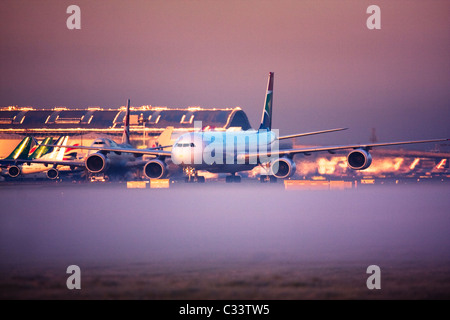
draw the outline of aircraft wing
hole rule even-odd
[[[13,165],[19,160],[15,159],[0,159],[0,167],[6,167],[10,165]]]
[[[307,136],[312,135],[321,134],[326,133],[340,131],[349,129],[347,128],[338,128],[336,129],[323,130],[319,131],[312,132],[297,134],[284,136],[280,136],[278,139],[278,140],[294,138]]]
[[[396,142],[382,143],[366,144],[344,145],[333,146],[319,147],[303,148],[291,149],[285,149],[274,151],[270,151],[263,153],[252,153],[239,155],[245,159],[262,155],[267,156],[290,156],[303,153],[303,154],[308,155],[315,152],[325,152],[334,153],[335,151],[347,149],[362,149],[369,150],[375,147],[388,146],[400,145],[413,144],[425,143],[436,142],[449,141],[450,139],[433,139],[429,140],[422,140],[406,141]]]
[[[147,160],[139,160],[135,161],[130,161],[126,163],[125,167],[130,168],[142,167],[149,161]]]
[[[450,152],[425,151],[409,150],[392,150],[384,149],[379,151],[378,150],[377,154],[385,156],[407,157],[414,158],[426,158],[437,159],[450,158]]]
[[[169,151],[159,150],[167,146],[160,147],[145,149],[130,148],[110,147],[112,148],[104,147],[82,146],[63,146],[66,148],[80,149],[89,150],[93,150],[110,152],[123,153],[132,153],[136,155],[144,155],[165,156],[169,157],[171,156],[171,152]],[[54,145],[42,145],[44,146],[55,147]]]
[[[76,161],[68,160],[49,160],[39,159],[25,160],[18,159],[9,163],[9,165],[25,164],[38,163],[51,166],[64,166],[81,167],[85,167],[85,165],[84,161],[80,161],[80,160]]]
[[[86,166],[84,161],[76,160],[47,160],[39,159],[27,160],[23,160],[17,159],[19,160],[12,160],[7,164],[10,165],[25,164],[38,163],[50,166],[61,166],[80,167],[84,168]],[[131,161],[126,164],[126,167],[135,167],[144,166],[149,160],[138,160],[136,161]],[[123,152],[134,152],[142,149],[128,149],[123,149]],[[108,150],[119,152],[115,149],[111,148],[110,150],[108,147]]]

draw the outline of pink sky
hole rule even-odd
[[[208,0],[130,1],[114,0],[36,1],[2,0],[0,4],[0,106],[13,105],[43,107],[63,106],[84,108],[88,106],[119,107],[130,97],[133,106],[147,105],[221,107],[241,106],[247,114],[252,125],[257,128],[262,108],[268,71],[275,71],[273,124],[284,134],[346,126],[351,128],[346,132],[309,138],[302,142],[322,144],[368,142],[371,128],[376,126],[380,141],[450,137],[450,1],[367,1],[359,0],[337,1],[287,1],[261,0],[217,1]],[[366,8],[373,3],[381,7],[381,30],[368,30]],[[76,3],[81,9],[81,30],[68,30],[66,7]]]

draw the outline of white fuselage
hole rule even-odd
[[[250,170],[260,163],[267,163],[274,159],[265,153],[269,151],[274,151],[278,149],[278,141],[274,132],[263,130],[261,131],[202,132],[187,133],[181,136],[174,143],[171,153],[172,162],[183,167],[190,167],[200,170],[205,170],[218,173],[232,173],[241,171]]]

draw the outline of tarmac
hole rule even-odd
[[[450,299],[450,215],[447,183],[371,185],[340,189],[286,189],[283,183],[263,184],[249,181],[241,184],[219,182],[201,184],[175,183],[168,188],[127,188],[127,183],[0,183],[0,299],[246,299],[304,300],[308,299]],[[81,290],[67,289],[67,266],[76,265],[81,268]],[[381,271],[381,289],[369,289],[367,267],[377,264]]]

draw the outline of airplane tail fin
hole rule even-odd
[[[74,146],[76,148],[65,148],[64,159],[62,160],[76,160],[78,156],[78,152],[76,146],[79,146],[79,144],[75,143]]]
[[[46,137],[42,142],[41,144],[37,146],[35,150],[29,155],[28,159],[32,160],[33,159],[37,159],[50,152],[51,148],[52,147],[42,146],[45,145],[51,145],[53,142],[53,137]]]
[[[48,151],[45,155],[42,156],[43,159],[52,160],[56,160],[57,157],[60,152],[61,148],[57,147],[50,147]],[[63,144],[64,141],[67,141],[68,137],[69,136],[60,136],[54,144],[55,146],[59,146]]]
[[[263,112],[261,122],[259,129],[262,129],[271,130],[272,124],[272,114],[273,92],[273,88],[274,74],[273,72],[269,72],[269,76],[268,80],[266,96],[265,99]]]
[[[23,139],[10,154],[9,156],[4,159],[12,160],[23,159],[27,159],[31,146],[32,140],[33,142],[32,137],[28,136],[24,138]]]
[[[156,142],[157,143],[156,147],[161,146],[167,146],[172,145],[172,141],[171,138],[174,127],[173,126],[169,126],[163,131],[157,139]]]
[[[131,144],[130,142],[129,131],[130,113],[130,99],[128,99],[127,102],[127,107],[125,116],[124,121],[124,129],[122,139],[122,143],[125,144]]]
[[[57,148],[56,159],[58,161],[62,161],[64,159],[65,151],[66,153],[66,148],[64,147],[60,147],[62,148]],[[64,136],[62,140],[60,145],[62,146],[66,146],[69,138],[69,136]]]

